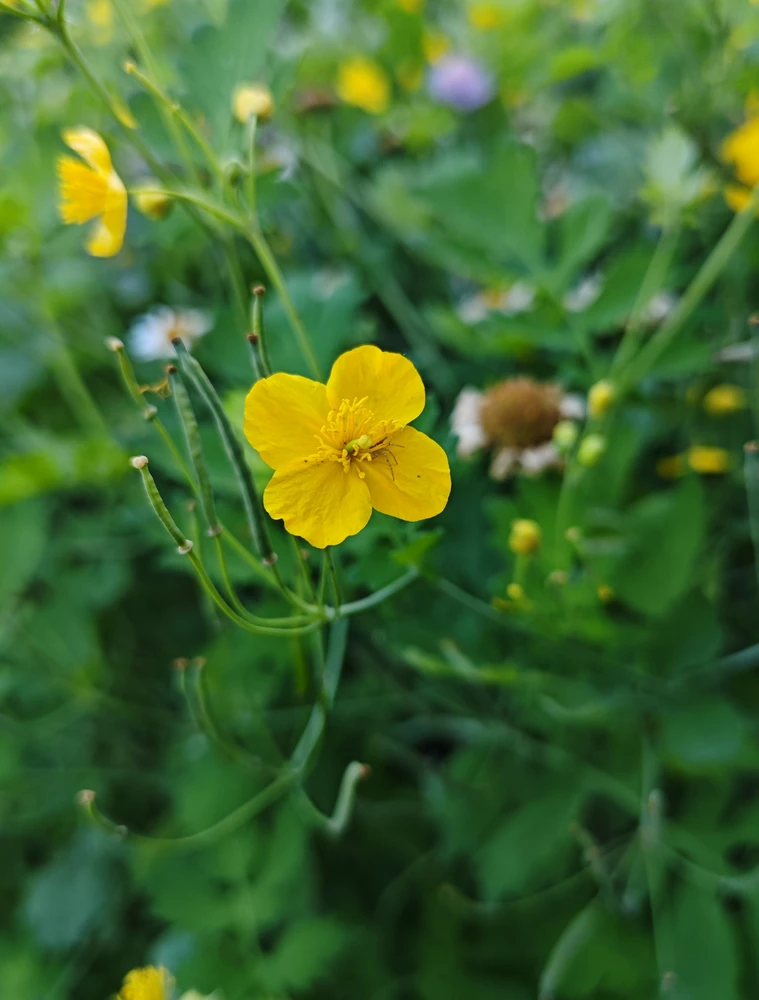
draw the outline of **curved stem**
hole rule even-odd
[[[341,616],[348,616],[362,612],[378,605],[399,592],[419,577],[419,571],[413,567],[396,580],[363,599],[341,605],[339,612]]]

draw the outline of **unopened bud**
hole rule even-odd
[[[259,284],[252,287],[252,294],[259,298],[263,297],[266,293],[266,289],[264,285]]]
[[[703,399],[703,407],[706,412],[713,416],[729,415],[745,408],[746,404],[746,395],[744,390],[739,386],[728,384],[720,384],[708,391]]]
[[[579,434],[579,430],[578,426],[574,421],[568,420],[563,420],[555,425],[553,432],[553,443],[560,452],[568,453],[575,447]]]
[[[512,583],[508,585],[506,593],[512,601],[519,602],[523,601],[525,597],[525,593],[523,587],[517,583]]]
[[[262,83],[239,84],[233,93],[232,106],[235,118],[242,123],[247,122],[250,118],[255,117],[263,121],[269,120],[273,115],[275,106],[273,97],[268,87]]]
[[[97,794],[92,790],[80,790],[76,796],[76,801],[80,806],[87,807],[94,803]]]
[[[130,463],[132,467],[138,470],[145,468],[148,464],[148,457],[144,456],[135,456],[130,459]]]
[[[593,385],[589,391],[588,396],[588,412],[590,417],[596,419],[605,416],[611,407],[616,395],[614,384],[606,380],[601,380]]]
[[[126,60],[123,65],[124,71],[129,75],[134,75],[137,71],[137,67],[135,63],[130,60]]]
[[[174,206],[174,198],[167,193],[152,186],[148,189],[138,190],[134,193],[134,202],[139,211],[147,217],[155,221],[160,221],[166,218]]]
[[[124,350],[124,343],[119,338],[115,337],[109,337],[105,339],[105,344],[107,349],[115,353]]]
[[[541,527],[535,521],[527,519],[517,519],[512,522],[508,543],[511,551],[519,555],[525,555],[535,552],[540,546],[542,539]]]
[[[609,603],[614,600],[615,594],[614,590],[608,585],[602,584],[597,587],[597,593],[599,600],[605,603]]]
[[[582,466],[589,468],[596,465],[606,450],[607,442],[603,436],[596,434],[589,434],[581,442],[578,450],[577,459]]]
[[[258,344],[260,338],[258,334],[254,333],[247,333],[247,339],[250,344],[254,345]]]
[[[181,673],[187,669],[189,662],[187,658],[183,657],[178,657],[173,660],[173,666],[176,671]]]

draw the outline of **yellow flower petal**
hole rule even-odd
[[[422,380],[412,362],[400,354],[383,351],[372,345],[365,345],[342,354],[334,363],[327,385],[327,394],[330,406],[337,407],[342,400],[366,399],[365,407],[372,411],[378,420],[394,420],[401,424],[407,424],[419,416],[425,406],[425,390]]]
[[[365,473],[373,507],[380,512],[408,521],[417,521],[435,516],[445,508],[451,489],[451,479],[449,465],[445,451],[428,436],[410,427],[406,427],[393,436],[386,452],[375,455],[371,462],[361,462],[361,468]]]
[[[98,257],[108,257],[116,255],[123,245],[127,219],[127,195],[125,187],[118,176],[112,171],[109,180],[109,186],[103,213],[86,244],[87,251],[92,255]]]
[[[724,194],[725,200],[730,208],[735,212],[739,212],[743,210],[749,202],[751,193],[749,189],[736,185],[728,185],[724,190]]]
[[[297,459],[304,459],[316,452],[319,446],[316,437],[326,422],[330,407],[325,386],[304,377],[282,373],[277,373],[254,384],[246,399],[245,409],[244,432],[249,442],[259,453],[265,463],[276,469]]]
[[[387,109],[390,99],[390,81],[384,70],[376,63],[364,57],[356,57],[340,63],[336,88],[338,95],[343,102],[358,107],[371,114],[381,114]]]
[[[302,459],[278,469],[270,481],[264,493],[264,507],[273,519],[283,519],[287,532],[303,538],[317,548],[340,544],[347,537],[356,534],[366,526],[372,511],[372,504],[366,482],[360,478],[355,468],[351,467],[346,473],[339,462]]]
[[[119,996],[119,1000],[168,1000],[174,982],[165,968],[147,967],[133,970],[126,977]]]
[[[61,201],[59,206],[61,217],[66,224],[82,224],[102,213],[107,194],[108,179],[80,161],[68,156],[59,156],[57,163],[57,170],[60,186]]]
[[[109,151],[102,137],[93,130],[86,127],[77,127],[63,130],[62,135],[63,141],[73,150],[88,164],[95,170],[103,174],[110,174],[113,168]]]

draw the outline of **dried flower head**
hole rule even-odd
[[[171,341],[178,336],[189,350],[195,341],[206,334],[213,326],[212,318],[205,312],[195,309],[174,310],[164,306],[155,309],[137,319],[130,330],[129,338],[130,348],[135,357],[144,361],[157,360],[174,357],[177,353]]]

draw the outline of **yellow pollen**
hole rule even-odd
[[[378,420],[375,415],[366,405],[368,397],[350,399],[343,399],[338,408],[329,412],[327,422],[316,436],[319,446],[311,460],[320,462],[329,461],[340,462],[346,475],[354,464],[360,478],[366,477],[359,463],[372,460],[380,454],[390,457],[391,437],[404,426],[393,420]]]

